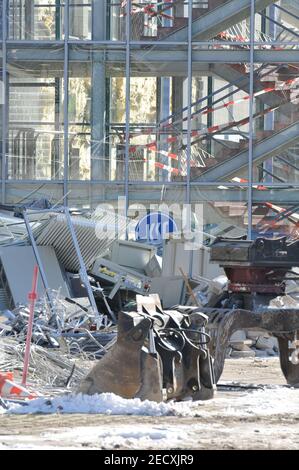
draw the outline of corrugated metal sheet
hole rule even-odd
[[[91,267],[96,258],[105,254],[117,236],[124,236],[128,223],[128,218],[107,211],[98,209],[90,218],[79,216],[72,216],[72,221],[78,241],[83,259],[87,269]],[[33,230],[37,245],[42,246],[52,246],[55,250],[58,259],[67,271],[76,272],[80,271],[80,266],[73,243],[66,219],[65,214],[61,213],[57,214],[54,213],[49,219]]]
[[[9,302],[7,294],[6,289],[2,288],[0,290],[0,311],[3,311],[10,308]]]

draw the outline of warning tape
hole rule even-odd
[[[192,131],[191,136],[194,137],[200,137],[204,135],[213,133],[217,133],[220,131],[226,130],[237,126],[242,126],[249,123],[251,117],[247,117],[238,121],[232,121],[225,123],[221,125],[216,125],[197,131]],[[267,109],[257,113],[252,117],[254,118],[264,116],[269,113],[274,111],[274,110],[278,109],[278,106],[275,107]]]
[[[192,137],[201,137],[207,134],[214,133],[228,129],[237,126],[241,126],[249,123],[250,118],[248,117],[238,121],[231,121],[227,123],[221,125],[211,126],[205,129],[198,131],[192,131]],[[155,147],[152,143],[147,145],[150,151],[154,151],[158,153],[163,152],[163,155],[177,160],[178,156],[170,152],[162,151],[158,151],[156,144]],[[258,113],[253,117],[255,118],[259,117],[264,116],[278,108],[279,107],[269,108]],[[194,140],[192,143],[195,144]],[[245,182],[247,181],[242,181]]]
[[[200,137],[207,134],[216,133],[223,130],[238,126],[241,126],[249,123],[250,118],[248,117],[238,121],[232,121],[220,125],[216,125],[196,131],[192,131],[191,137]],[[129,153],[134,153],[141,149],[148,148],[148,150],[162,155],[173,160],[178,160],[178,155],[172,152],[169,152],[165,150],[158,150],[158,145],[157,140],[149,143],[129,147]],[[275,83],[275,85],[271,87],[267,87],[254,93],[252,96],[253,98],[276,91],[287,91],[295,82],[299,80],[299,76],[294,78],[285,80],[278,88]],[[211,107],[200,113],[200,115],[195,115],[191,116],[191,120],[198,120],[202,115],[206,115],[222,109],[228,108],[230,106],[242,103],[249,100],[251,95],[247,95],[239,99],[229,101],[217,107]],[[278,108],[278,106],[274,108],[269,108],[259,113],[254,117],[263,116],[273,111]],[[165,143],[174,143],[180,140],[180,136],[173,136],[167,138]],[[146,135],[153,132],[152,129],[145,129],[141,135]],[[172,125],[170,122],[162,127],[164,129]],[[169,168],[169,165],[160,164],[165,166],[165,169]],[[188,120],[188,118],[183,118],[182,121]],[[283,85],[285,88],[281,89]]]
[[[249,39],[244,36],[240,35],[236,35],[229,33],[225,31],[221,32],[216,36],[220,38],[220,39],[229,40],[233,40],[243,42],[250,42],[247,40]]]
[[[289,79],[283,82],[283,83],[287,88],[276,87],[276,86],[271,87],[267,87],[252,94],[253,98],[255,98],[268,93],[276,91],[282,91],[280,92],[288,91],[290,86],[295,82],[299,80],[299,76],[295,78]],[[247,95],[237,100],[233,100],[225,103],[216,107],[208,108],[204,111],[199,114],[201,115],[206,115],[215,111],[221,110],[226,108],[232,105],[239,104],[244,101],[248,101],[250,99],[250,95]],[[187,118],[183,118],[183,121],[187,121],[189,119]],[[197,117],[193,119],[199,119],[199,117]]]
[[[169,165],[164,164],[160,162],[155,162],[154,164],[156,168],[167,170],[168,172],[173,173],[177,175],[180,173],[180,170],[172,167]]]
[[[175,19],[174,16],[165,13],[163,12],[171,8],[171,6],[165,6],[167,5],[163,2],[159,2],[161,3],[154,4],[150,4],[141,6],[141,4],[133,3],[132,6],[133,7],[130,13],[132,15],[140,13],[142,13],[146,14],[151,17],[160,17],[171,20]],[[165,7],[164,11],[159,11],[158,12],[157,7],[161,5],[164,5]],[[121,3],[121,8],[122,8],[126,7],[126,1]],[[120,17],[124,17],[126,16],[126,12],[124,12],[119,15]]]
[[[222,130],[229,129],[233,127],[248,124],[250,118],[248,117],[238,121],[233,121],[226,123],[222,125],[211,126],[207,128],[203,129],[199,131],[192,131],[192,137],[201,137],[207,134],[212,133],[216,133]],[[158,154],[162,154],[162,155],[171,159],[178,160],[178,155],[171,152],[168,152],[164,150],[159,150],[156,142],[152,142],[147,144],[134,146],[129,148],[129,153],[135,153],[139,150],[147,148],[149,151],[154,152]],[[273,108],[270,108],[256,114],[254,117],[259,117],[264,116],[269,113],[274,111],[277,107]],[[168,166],[166,165],[165,169],[167,169]]]
[[[286,209],[279,206],[273,204],[269,202],[266,202],[265,205],[270,208],[274,211],[278,213],[278,214],[282,214],[286,213],[286,217],[293,221],[293,223],[298,223],[299,221],[299,214],[297,213],[293,213],[289,214],[289,211]]]
[[[226,127],[234,127],[237,125],[243,125],[249,123],[249,118],[244,118],[246,119],[236,122],[237,121],[232,121],[225,124],[212,126],[203,129],[199,131],[192,131],[192,137],[196,137],[208,133],[212,133],[221,130]],[[191,120],[196,120],[200,119],[201,115],[206,115],[215,111],[221,110],[233,105],[239,104],[250,99],[250,95],[247,95],[239,99],[227,102],[221,105],[216,107],[208,108],[199,115],[195,115],[191,116]],[[253,98],[269,93],[276,91],[287,91],[285,88],[283,89],[274,86],[272,87],[267,87],[254,93]],[[131,152],[138,150],[138,148],[150,147],[154,150],[157,146],[157,141],[154,141],[144,145],[136,145]],[[299,76],[295,78],[289,79],[283,82],[286,87],[290,87],[293,83],[299,80]],[[176,142],[181,138],[178,136],[169,137],[166,141],[166,143],[172,143]],[[148,135],[153,133],[153,130],[148,128],[143,131],[141,135]],[[172,125],[172,123],[169,123],[163,126],[163,130]],[[270,107],[265,113],[273,111]],[[188,121],[188,118],[183,118],[182,122]]]
[[[298,234],[296,232],[298,226],[299,220],[299,214],[295,212],[290,212],[290,210],[289,209],[285,209],[279,206],[273,204],[269,202],[265,202],[264,205],[278,214],[273,220],[269,220],[269,221],[265,219],[265,215],[258,223],[257,226],[259,226],[261,231],[266,229],[275,227],[280,222],[285,219],[291,220],[290,221],[294,224],[295,224],[296,229],[291,232],[291,235],[295,235],[297,239],[298,238]]]
[[[225,103],[224,104],[217,107],[215,107],[209,108],[202,113],[204,115],[208,114],[212,112],[220,110],[228,107],[232,105],[238,104],[244,101],[248,101],[250,99],[250,95],[247,95],[237,100],[233,100]],[[272,92],[274,91],[288,91],[284,89],[280,90],[274,86],[272,87],[268,87],[253,94],[254,99],[255,98],[266,93]],[[287,86],[292,84],[294,82],[299,79],[297,76],[296,78],[287,80],[286,82]]]
[[[249,181],[248,179],[236,177],[234,177],[230,180],[233,182],[241,183],[248,183]],[[267,187],[266,187],[262,185],[253,185],[253,188],[259,190],[267,190]]]

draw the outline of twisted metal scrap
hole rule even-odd
[[[38,388],[39,391],[54,391],[59,388],[60,393],[62,388],[66,389],[69,384],[71,375],[72,384],[76,385],[86,374],[86,372],[89,368],[89,364],[85,364],[81,361],[80,366],[77,365],[79,361],[75,361],[58,352],[51,351],[36,345],[32,345],[30,361],[29,376],[29,383]],[[4,372],[13,370],[15,372],[23,370],[24,345],[11,338],[0,338],[0,370]]]

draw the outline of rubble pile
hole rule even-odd
[[[89,310],[78,303],[74,304],[62,299],[56,299],[56,306],[55,313],[51,312],[46,302],[39,302],[35,310],[34,315],[32,342],[30,358],[29,379],[31,385],[41,392],[48,393],[54,393],[78,384],[86,374],[90,366],[90,362],[103,356],[110,348],[116,338],[116,328],[112,324],[101,331],[91,331],[95,323],[95,318]],[[12,311],[5,311],[1,313],[0,320],[0,372],[13,371],[15,375],[20,375],[23,369],[25,345],[29,314],[28,307],[20,306]]]
[[[88,366],[82,361],[76,361],[71,357],[60,351],[49,350],[36,345],[32,345],[30,361],[29,376],[30,387],[45,395],[59,393],[62,391],[67,391],[70,386],[75,386],[81,381],[88,371]],[[0,340],[0,369],[2,373],[13,371],[14,378],[19,382],[23,368],[24,356],[24,344],[11,337],[2,337]]]
[[[45,298],[36,305],[34,314],[32,342],[41,347],[64,350],[65,354],[79,355],[87,359],[95,359],[100,357],[106,352],[110,342],[116,337],[116,326],[107,320],[106,327],[98,332],[96,326],[97,318],[90,308],[87,304],[86,299],[76,299],[76,301],[69,299],[63,299],[56,295],[54,306],[54,311],[51,310]],[[26,306],[19,306],[11,311],[7,310],[2,312],[0,318],[0,338],[8,337],[12,337],[21,344],[25,342],[27,331],[29,315],[29,308]]]
[[[65,387],[71,374],[74,384],[82,378],[82,373],[78,368],[76,358],[83,363],[83,360],[95,360],[103,356],[109,349],[115,340],[116,336],[116,326],[111,324],[99,331],[92,331],[96,326],[96,318],[89,306],[86,306],[86,299],[81,299],[81,305],[79,299],[75,302],[60,298],[56,292],[55,305],[55,313],[50,310],[45,298],[36,305],[34,316],[30,365],[30,379],[32,383],[36,383],[39,387]],[[13,310],[2,312],[0,318],[0,371],[22,370],[23,365],[25,344],[29,317],[29,308],[25,306],[20,306]]]
[[[270,335],[266,332],[261,330],[236,330],[230,338],[229,347],[227,351],[227,357],[237,358],[256,357],[261,357],[274,356],[278,355],[278,342],[276,338]]]
[[[16,215],[3,217],[0,233],[0,380],[5,383],[5,374],[15,373],[17,383],[26,384],[29,363],[28,384],[45,395],[66,391],[80,391],[86,394],[113,392],[123,397],[148,399],[160,401],[190,397],[194,400],[211,398],[223,369],[225,357],[237,358],[275,356],[278,352],[278,343],[274,333],[284,331],[286,322],[276,325],[277,312],[289,310],[290,325],[297,324],[298,294],[298,276],[289,280],[286,292],[284,281],[279,284],[271,277],[264,286],[264,268],[244,266],[244,257],[253,256],[259,261],[259,252],[267,246],[267,254],[276,263],[275,252],[286,242],[263,240],[258,243],[244,240],[216,239],[211,247],[202,246],[186,257],[186,239],[171,237],[163,243],[162,257],[158,255],[157,246],[128,239],[132,221],[103,209],[88,213],[72,211],[67,207],[53,208],[42,204],[42,208],[20,208]],[[289,338],[284,338],[286,358],[289,353],[288,339],[292,341],[292,365],[299,363],[299,343],[296,334]],[[295,248],[288,245],[278,253],[288,253],[287,268],[293,264],[291,251]],[[13,390],[14,382],[7,377],[7,382]]]

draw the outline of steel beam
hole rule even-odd
[[[91,94],[91,179],[106,179],[105,156],[105,123],[106,101],[106,79],[105,60],[103,52],[98,50],[91,54],[87,50],[88,56],[89,68],[89,72],[92,79]],[[106,39],[106,0],[93,0],[92,21],[92,39],[100,41]],[[82,76],[79,72],[78,76]]]
[[[67,206],[68,202],[67,199],[68,191],[69,169],[69,81],[68,66],[69,50],[67,41],[69,37],[69,0],[65,0],[65,28],[64,32],[65,36],[64,47],[64,68],[63,72],[64,90],[64,101],[63,105],[64,113],[64,121],[63,126],[64,130],[63,153],[63,178],[64,182],[63,191],[64,201]]]
[[[252,161],[255,163],[277,155],[299,140],[299,122],[292,123],[293,124],[265,139],[260,142],[256,143],[254,147]],[[228,179],[238,171],[242,170],[248,166],[248,150],[242,152],[210,169],[200,176],[200,181],[222,181]]]
[[[137,76],[163,76],[167,72],[177,76],[186,74],[188,59],[187,50],[160,50],[158,48],[147,51],[131,49],[131,74]],[[26,67],[30,64],[30,70],[44,70],[45,63],[49,62],[50,67],[48,72],[51,77],[51,71],[62,74],[64,57],[63,50],[48,47],[39,49],[7,49],[8,59],[11,66]],[[216,74],[218,70],[214,70],[209,64],[250,63],[250,50],[244,50],[204,49],[202,50],[193,50],[192,55],[193,74],[197,72],[203,73]],[[299,49],[271,50],[258,50],[254,49],[254,63],[282,64],[299,63]],[[125,76],[126,50],[110,50],[101,52],[101,61],[107,68],[106,75],[117,76]],[[70,50],[69,59],[72,68],[76,66],[85,72],[91,68],[92,54],[91,50],[74,51]],[[95,49],[94,53],[100,54],[100,51]]]
[[[8,119],[8,103],[7,99],[8,93],[7,94],[8,88],[7,63],[7,54],[6,41],[8,33],[7,28],[7,0],[4,0],[2,8],[2,79],[3,93],[2,116],[2,147],[1,176],[1,197],[2,203],[6,203],[6,188],[7,166],[7,141]]]
[[[209,10],[206,14],[193,21],[192,28],[192,36],[193,40],[208,40],[214,37],[219,33],[240,22],[250,16],[250,7],[251,3],[250,0],[230,0],[213,9]],[[187,26],[165,37],[165,40],[180,41],[187,41],[188,37],[188,28]],[[255,8],[256,12],[261,11],[276,0],[255,0]]]

